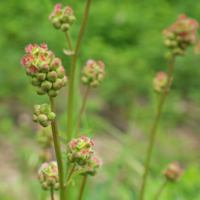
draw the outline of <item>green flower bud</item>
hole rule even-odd
[[[47,117],[48,117],[49,120],[52,121],[55,119],[56,115],[54,112],[50,112]]]
[[[35,104],[37,105],[34,105],[34,110],[39,110],[40,109],[40,105],[39,104]]]
[[[31,71],[30,72],[30,68],[28,68],[27,67],[26,72],[27,75],[32,77],[33,75]]]
[[[44,182],[44,178],[42,174],[39,174],[38,177],[39,182],[42,183]]]
[[[53,187],[54,190],[58,190],[59,188],[59,183],[55,183]]]
[[[55,57],[55,56],[53,52],[52,51],[48,51],[48,56],[52,61]]]
[[[81,79],[82,83],[84,84],[88,84],[89,83],[89,79],[85,76],[84,75]]]
[[[48,95],[51,97],[56,97],[58,95],[59,91],[57,90],[51,89],[48,91]]]
[[[70,28],[70,24],[66,23],[65,23],[61,25],[61,29],[64,33],[65,32]]]
[[[55,186],[54,185],[56,182],[55,178],[53,177],[48,177],[46,180],[47,185],[51,186]]]
[[[43,64],[39,67],[40,71],[44,73],[49,72],[50,68],[48,64],[45,63]]]
[[[68,16],[69,16],[66,12],[62,17],[61,21],[64,23],[69,22],[69,20]]]
[[[63,66],[61,65],[60,67],[56,69],[56,71],[58,78],[63,78],[65,75],[65,70]]]
[[[67,76],[65,76],[62,78],[64,86],[66,86],[68,82],[68,80]]]
[[[50,190],[51,188],[52,187],[48,186],[49,185],[45,182],[42,183],[42,188],[45,190]]]
[[[49,105],[47,104],[43,104],[40,106],[40,110],[42,114],[49,114],[51,111],[51,109]]]
[[[62,80],[62,79],[57,78],[55,82],[53,82],[53,89],[57,90],[61,89],[64,85],[63,81]]]
[[[34,113],[37,117],[38,116],[41,114],[40,110],[35,110]]]
[[[46,115],[44,114],[40,114],[37,119],[39,123],[46,122],[48,119]]]
[[[38,119],[37,115],[33,115],[33,122],[37,122],[37,117]]]
[[[40,122],[40,125],[44,127],[47,127],[52,123],[48,121],[44,122]]]
[[[100,83],[96,80],[95,80],[89,84],[91,85],[89,86],[93,87],[97,87],[99,84]]]
[[[52,70],[52,71],[57,69],[58,68],[62,65],[61,59],[57,58],[56,58],[52,60],[50,64],[50,70]]]
[[[61,23],[57,18],[53,18],[55,19],[52,19],[52,21],[54,28],[59,29],[60,29],[61,25]]]
[[[69,19],[70,24],[72,24],[76,21],[76,17],[73,15],[69,15],[68,19]]]
[[[54,71],[50,71],[52,72],[48,72],[47,77],[48,80],[51,81],[56,81],[57,77],[57,73]]]
[[[46,79],[46,73],[37,73],[37,75],[36,76],[38,80],[42,81]]]
[[[41,86],[44,90],[48,90],[52,88],[52,82],[46,80],[42,82]]]
[[[46,94],[46,90],[45,90],[40,86],[39,85],[36,89],[36,91],[38,95],[42,95]]]
[[[33,77],[30,81],[33,86],[39,86],[41,84],[41,80],[40,82],[36,77]]]

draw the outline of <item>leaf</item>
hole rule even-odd
[[[63,49],[64,54],[69,55],[67,56],[74,55],[74,52],[72,51]]]

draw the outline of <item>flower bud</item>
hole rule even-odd
[[[53,60],[55,57],[54,53],[52,51],[48,51],[48,55],[51,60]]]
[[[61,20],[63,24],[64,23],[69,22],[68,16],[69,16],[67,13],[63,15]]]
[[[54,190],[59,190],[59,183],[55,183],[53,187]]]
[[[62,86],[66,86],[68,82],[68,80],[67,76],[65,76],[62,78],[63,82],[64,85]]]
[[[39,70],[40,68],[40,72],[44,73],[49,72],[50,68],[48,64],[47,63],[43,63],[45,64],[40,65]]]
[[[48,72],[47,76],[47,80],[52,81],[56,81],[57,77],[57,73],[54,71],[50,71],[52,72]]]
[[[46,115],[44,114],[40,114],[37,119],[39,123],[42,123],[47,121],[48,119]]]
[[[51,89],[48,91],[48,95],[51,97],[56,97],[58,95],[59,91],[57,90]]]
[[[70,28],[70,24],[66,23],[64,23],[61,25],[61,29],[64,33],[65,32]]]
[[[42,81],[46,79],[46,73],[37,73],[37,75],[36,76],[38,80]]]
[[[50,90],[52,87],[52,82],[46,80],[42,82],[41,87],[45,90]]]
[[[56,69],[57,77],[59,78],[63,78],[65,75],[65,70],[63,66],[61,65],[60,67]]]
[[[38,95],[42,95],[46,94],[46,90],[44,90],[41,86],[37,86],[36,91]]]
[[[48,117],[48,120],[53,121],[55,119],[56,115],[54,112],[50,112],[47,117]]]
[[[91,85],[89,86],[93,87],[97,87],[99,84],[100,83],[96,80],[95,80],[89,84]]]
[[[50,70],[55,70],[60,67],[62,63],[60,59],[58,58],[56,58],[52,60],[50,64]]]
[[[40,110],[40,106],[41,105],[38,104],[34,105],[34,110]]]
[[[28,69],[27,67],[26,72],[27,75],[32,77],[33,75],[29,67]]]
[[[76,17],[73,15],[69,15],[68,17],[70,24],[72,24],[76,21]]]
[[[50,190],[51,188],[52,187],[48,186],[47,182],[43,182],[42,184],[42,188],[45,190]]]
[[[38,177],[39,182],[42,183],[44,182],[44,178],[43,174],[39,174]]]
[[[57,90],[61,89],[64,85],[63,81],[62,80],[62,79],[57,78],[55,82],[53,82],[53,89]]]
[[[46,181],[47,185],[52,186],[56,183],[56,181],[54,177],[47,177]]]
[[[40,82],[36,77],[33,77],[30,81],[33,86],[39,86],[41,84],[41,80]]]
[[[51,111],[51,109],[49,105],[45,103],[46,104],[43,104],[40,106],[40,110],[42,114],[46,114],[45,115],[50,113]]]
[[[33,115],[33,122],[37,122],[37,117],[38,119],[37,115]]]
[[[46,127],[47,127],[52,123],[49,121],[45,121],[43,122],[39,122],[41,126]]]
[[[82,76],[84,77],[81,77],[81,80],[83,84],[88,84],[89,80],[86,76]]]
[[[55,17],[52,21],[54,28],[59,29],[60,29],[61,25],[61,22],[56,18]]]

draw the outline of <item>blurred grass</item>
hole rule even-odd
[[[75,111],[77,116],[81,103],[81,97],[85,90],[83,86],[79,87],[78,73],[89,58],[104,61],[106,66],[106,79],[99,88],[91,91],[87,104],[81,132],[93,136],[98,150],[103,157],[104,165],[100,170],[96,177],[90,178],[85,194],[85,200],[98,199],[102,197],[99,193],[105,195],[107,200],[136,200],[141,179],[141,173],[134,169],[140,169],[145,158],[144,154],[147,146],[149,129],[155,113],[156,98],[152,90],[151,80],[157,71],[165,71],[168,64],[163,57],[165,50],[162,39],[161,31],[175,21],[179,13],[184,13],[200,22],[200,3],[191,1],[154,0],[150,1],[124,0],[103,1],[93,0],[86,31],[81,48],[78,66],[76,84],[76,98]],[[24,47],[31,43],[47,43],[50,50],[54,51],[57,57],[61,58],[68,75],[70,59],[63,54],[63,48],[68,49],[67,42],[63,33],[54,29],[48,19],[49,11],[58,1],[31,1],[15,0],[9,1],[1,0],[0,5],[0,16],[2,21],[0,29],[0,83],[1,87],[0,94],[0,145],[1,149],[0,158],[2,162],[1,169],[8,169],[0,173],[0,199],[8,200],[27,199],[40,199],[40,185],[36,179],[38,166],[37,159],[37,152],[39,148],[35,140],[36,127],[31,121],[32,109],[34,104],[48,102],[48,96],[38,96],[29,82],[29,78],[25,75],[25,71],[20,65],[20,60],[24,53]],[[193,49],[189,48],[187,56],[176,59],[172,88],[167,100],[159,128],[151,166],[151,176],[148,182],[147,199],[151,199],[162,182],[162,177],[159,173],[166,164],[175,160],[179,161],[187,169],[181,180],[176,184],[170,184],[163,192],[161,199],[166,200],[170,199],[179,200],[193,199],[199,200],[199,177],[200,173],[199,166],[199,146],[200,94],[198,88],[200,84],[199,72],[200,55],[194,55]],[[84,9],[85,0],[63,1],[59,2],[72,7],[77,18],[77,22],[69,29],[73,46],[77,37]],[[56,98],[59,126],[62,131],[66,131],[66,116],[67,88],[62,90],[60,96]],[[130,147],[127,147],[127,153],[123,154],[124,149],[123,142],[129,136],[125,133],[130,133]],[[77,188],[81,186],[78,179],[73,193],[77,196]],[[137,108],[139,111],[137,120],[134,119]],[[119,164],[123,160],[123,165]]]

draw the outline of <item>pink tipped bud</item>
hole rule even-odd
[[[57,90],[51,89],[48,91],[48,95],[51,97],[56,97],[58,95],[59,91]]]
[[[49,72],[50,68],[48,64],[45,63],[43,64],[39,67],[40,71],[44,73]]]
[[[41,87],[45,90],[50,90],[52,87],[52,82],[46,80],[42,82]]]
[[[70,24],[66,23],[64,23],[61,25],[61,29],[64,33],[65,32],[68,30],[69,30],[70,26]]]
[[[46,73],[37,73],[37,75],[36,76],[38,80],[42,81],[46,79]]]
[[[40,82],[36,77],[33,77],[30,81],[33,86],[39,86],[41,84],[41,80]]]
[[[63,4],[56,4],[54,7],[54,9],[61,9],[62,5]]]
[[[57,77],[57,73],[54,71],[50,71],[52,72],[48,72],[47,76],[47,80],[52,81],[56,81]]]
[[[53,121],[54,121],[54,120],[56,116],[54,112],[50,112],[52,113],[49,113],[47,117],[48,117],[48,120]]]
[[[56,69],[56,71],[58,78],[63,78],[65,75],[65,70],[63,66],[61,65],[60,67]]]
[[[48,119],[46,115],[44,114],[40,114],[37,119],[39,123],[46,122]]]
[[[57,78],[55,82],[53,82],[53,89],[57,90],[61,89],[64,85],[63,81],[62,80],[62,79]]]
[[[62,78],[64,86],[66,86],[68,82],[68,80],[67,76],[65,76]]]
[[[40,86],[39,85],[36,89],[36,91],[38,95],[42,95],[46,94],[46,90],[45,90]]]
[[[61,60],[58,58],[56,58],[52,60],[50,64],[50,70],[55,70],[61,66],[62,64]]]

